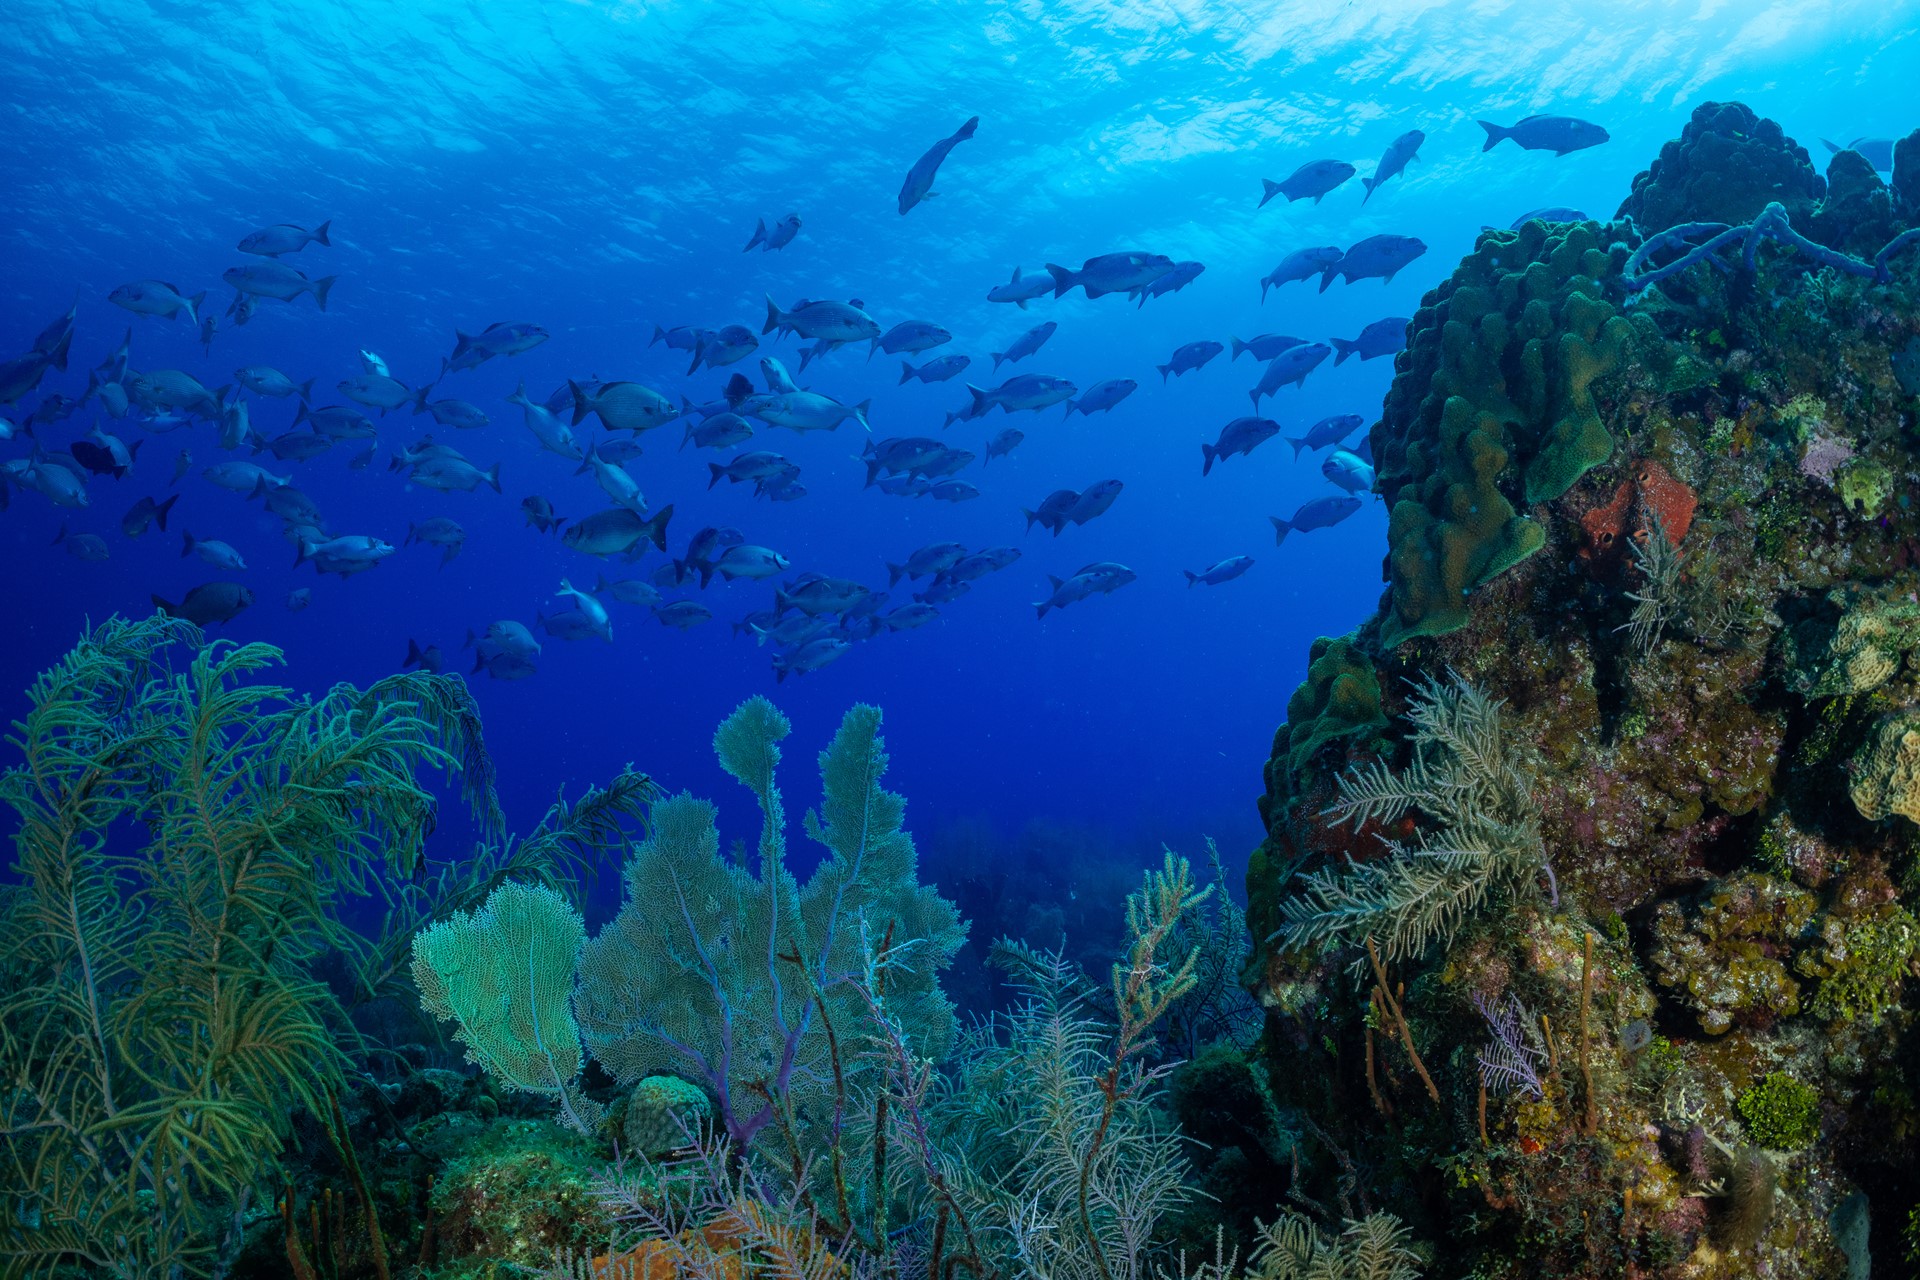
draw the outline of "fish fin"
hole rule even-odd
[[[1047,612],[1051,606],[1051,601],[1035,602],[1037,620],[1043,620]]]
[[[708,488],[712,489],[726,473],[725,467],[716,463],[709,463],[710,479]]]
[[[55,537],[49,545],[57,545],[65,541],[67,534],[67,524],[63,521],[59,527]]]
[[[963,384],[973,399],[973,410],[976,416],[984,413],[988,407],[987,400],[988,393],[970,384]],[[949,423],[953,420],[950,416]]]
[[[1166,383],[1172,370],[1171,364],[1156,365],[1156,368],[1162,373],[1163,379],[1163,385]]]
[[[1363,206],[1367,201],[1373,192],[1379,184],[1379,180],[1373,177],[1363,177],[1362,181],[1365,192],[1363,196]]]
[[[190,531],[183,530],[183,544],[181,552],[181,558],[185,558],[193,552],[196,541]]]
[[[990,353],[994,361],[994,367],[996,372],[1002,363],[1006,358],[1006,353],[998,352]]]
[[[863,428],[871,434],[871,429],[867,416],[871,401],[871,399],[860,401],[853,409],[853,415]]]
[[[196,327],[199,323],[199,308],[204,305],[207,294],[204,290],[188,298],[184,299],[190,320]]]
[[[1197,584],[1200,578],[1193,571],[1182,570],[1187,580],[1189,588]]]
[[[1249,395],[1255,410],[1257,412],[1259,405],[1260,393],[1257,387],[1249,391]]]
[[[756,245],[764,242],[767,238],[764,218],[758,218],[756,222],[756,229],[742,251],[744,253],[752,250]]]
[[[178,606],[155,594],[150,596],[151,603],[171,617],[178,617]]]
[[[308,562],[313,554],[319,548],[316,544],[302,537],[298,543],[298,549],[296,559],[293,566],[296,570],[301,565]]]
[[[571,425],[577,426],[593,411],[590,399],[576,381],[568,378],[568,384],[573,400],[573,415],[571,419]],[[520,394],[524,397],[524,385]]]
[[[167,531],[166,521],[169,511],[179,501],[180,494],[173,494],[165,502],[157,504],[154,509],[154,518],[159,528],[163,533]]]
[[[331,288],[338,278],[337,276],[327,276],[314,281],[312,288],[318,310],[322,312],[326,312],[327,298]]]
[[[490,470],[481,473],[481,477],[497,494],[502,492],[499,479],[500,463],[496,462]]]
[[[1397,273],[1398,268],[1388,272],[1382,279],[1383,284],[1390,284]]]
[[[403,670],[422,663],[423,659],[422,651],[415,640],[408,638],[407,643],[407,652],[403,664]]]
[[[299,386],[298,391],[301,400],[303,413],[310,400],[313,386],[315,379],[309,378]],[[295,423],[296,426],[299,420],[297,417]]]
[[[294,429],[298,427],[309,418],[309,407],[304,395],[302,401],[291,424]]]
[[[902,372],[900,380],[900,386],[914,379],[917,372],[909,362],[902,360]]]
[[[956,132],[952,137],[955,142],[970,139],[974,136],[980,118],[976,115],[968,119]]]
[[[899,580],[907,571],[906,566],[891,563],[887,562],[886,566],[889,573],[889,588],[896,586]]]
[[[674,509],[673,505],[669,504],[647,522],[648,536],[658,550],[664,552],[666,548],[666,531]]]
[[[1217,451],[1213,445],[1202,443],[1201,448],[1203,456],[1203,477],[1209,474],[1217,456]]]
[[[1498,125],[1486,120],[1480,120],[1476,122],[1485,130],[1487,135],[1482,149],[1483,153],[1489,151],[1501,141],[1511,135],[1511,129]]]
[[[312,242],[317,243],[325,247],[331,247],[331,243],[329,238],[330,224],[330,219],[323,222],[309,234]]]
[[[1330,267],[1323,273],[1319,287],[1318,292],[1322,293],[1326,292],[1337,273],[1337,263],[1334,267]]]
[[[429,382],[415,392],[413,414],[417,415],[428,412],[429,395],[434,384]]]
[[[1069,269],[1054,264],[1048,263],[1045,268],[1054,281],[1054,294],[1056,298],[1062,296],[1075,285],[1075,273]]]
[[[1293,526],[1288,522],[1278,517],[1268,517],[1275,530],[1276,538],[1276,546],[1282,545],[1288,533],[1293,530]]]
[[[1330,337],[1329,341],[1336,351],[1334,366],[1338,366],[1357,351],[1357,342]]]
[[[767,315],[762,331],[763,335],[772,332],[780,325],[782,318],[782,313],[769,294],[766,298]]]
[[[1264,192],[1257,206],[1262,207],[1277,194],[1281,193],[1282,189],[1281,184],[1262,178]]]
[[[1261,279],[1261,303],[1264,304],[1272,278],[1268,277]]]

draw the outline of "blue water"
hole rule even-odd
[[[1920,60],[1912,3],[1427,3],[589,3],[291,0],[269,5],[10,0],[0,39],[0,356],[11,356],[79,296],[72,364],[40,387],[72,396],[130,323],[134,368],[182,367],[217,387],[254,362],[332,387],[371,348],[409,385],[431,380],[457,329],[531,320],[553,339],[438,385],[494,415],[482,432],[438,431],[483,467],[500,461],[505,496],[412,490],[385,469],[386,451],[427,431],[427,418],[386,417],[375,469],[349,472],[352,442],[292,470],[338,531],[403,540],[409,521],[449,514],[469,531],[457,561],[416,545],[351,581],[296,570],[275,518],[196,474],[221,457],[213,427],[150,437],[130,478],[94,480],[90,509],[63,513],[29,492],[0,517],[0,708],[17,715],[23,688],[94,620],[224,575],[179,554],[182,527],[240,548],[257,602],[222,633],[283,646],[294,686],[370,681],[397,668],[410,638],[455,652],[467,628],[552,610],[561,578],[590,586],[601,566],[526,527],[518,500],[539,492],[569,517],[606,506],[592,479],[538,447],[504,399],[520,381],[541,398],[570,376],[637,379],[675,398],[714,399],[730,370],[685,376],[686,354],[646,345],[655,326],[761,324],[767,298],[860,298],[883,327],[914,317],[944,324],[975,363],[963,380],[993,386],[990,353],[1045,318],[1060,328],[1042,352],[1005,371],[1139,380],[1140,390],[1111,415],[996,414],[945,433],[973,451],[1008,424],[1029,436],[1013,456],[962,473],[984,496],[960,506],[863,490],[858,425],[803,437],[767,429],[754,442],[798,461],[811,496],[783,505],[705,483],[710,452],[676,450],[680,425],[646,435],[632,470],[654,507],[673,503],[672,549],[703,525],[731,525],[808,569],[886,586],[884,565],[931,541],[1020,545],[1026,554],[919,630],[864,643],[832,667],[775,685],[769,654],[727,624],[771,602],[771,584],[737,583],[699,593],[718,621],[683,634],[616,603],[614,642],[546,640],[538,676],[515,684],[476,679],[510,818],[528,825],[561,786],[575,791],[626,762],[734,804],[708,750],[713,725],[747,694],[769,692],[794,720],[788,794],[805,800],[812,755],[853,700],[881,703],[913,828],[1014,834],[1035,823],[1090,830],[1125,854],[1214,834],[1236,856],[1257,841],[1260,768],[1314,636],[1351,630],[1377,602],[1386,517],[1376,501],[1344,524],[1274,544],[1268,519],[1334,490],[1278,439],[1201,477],[1199,445],[1246,408],[1258,365],[1225,358],[1164,386],[1153,368],[1184,342],[1277,331],[1320,340],[1414,308],[1487,225],[1551,204],[1605,216],[1699,100],[1740,98],[1809,146],[1904,129]],[[160,277],[225,307],[235,242],[258,225],[326,220],[334,242],[284,259],[310,275],[339,275],[327,309],[264,300],[246,328],[223,327],[205,355],[187,321],[128,315],[105,299],[123,281]],[[1125,298],[1037,300],[1026,312],[982,300],[1011,274],[1127,248],[1205,262],[1198,281],[1139,310]],[[962,385],[897,386],[898,362],[854,346],[827,357],[800,380],[847,403],[869,399],[875,436],[937,434]],[[1415,234],[1430,250],[1391,283],[1290,284],[1261,304],[1257,281],[1293,248]],[[1420,159],[1363,205],[1358,177],[1315,204],[1257,203],[1261,181],[1330,156],[1370,174],[1389,140],[1415,126],[1428,134]],[[1391,361],[1330,363],[1264,406],[1291,434],[1329,413],[1377,416]],[[1611,141],[1568,156],[1481,147],[1480,117],[1508,123],[1536,111],[1602,123]],[[1110,476],[1127,486],[1111,512],[1058,538],[1022,531],[1021,507]],[[1130,565],[1138,582],[1035,621],[1047,579],[1105,559]],[[167,535],[121,538],[118,519],[139,495],[163,495],[183,442],[196,457]],[[914,158],[974,114],[980,129],[949,156],[931,199],[902,218],[894,199]],[[805,226],[781,253],[740,252],[755,222],[796,211]],[[85,564],[50,544],[62,525],[106,537],[112,560]],[[1244,553],[1257,562],[1238,582],[1189,590],[1181,574]],[[252,399],[254,426],[276,435],[294,402]],[[85,432],[91,407],[42,436],[55,449]],[[760,350],[798,367],[798,341],[766,337]],[[282,603],[293,586],[313,587],[312,608],[293,616]]]

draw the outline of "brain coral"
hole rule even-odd
[[[1630,218],[1648,234],[1683,223],[1698,221],[1740,224],[1749,222],[1771,202],[1779,201],[1794,224],[1803,228],[1826,187],[1804,149],[1785,136],[1778,124],[1755,114],[1743,104],[1707,102],[1696,108],[1680,137],[1664,144],[1658,158],[1633,181],[1632,190],[1615,217]]]

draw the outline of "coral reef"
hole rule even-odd
[[[1262,1107],[1282,1123],[1293,1198],[1367,1194],[1435,1243],[1437,1270],[1480,1277],[1820,1277],[1901,1256],[1920,1181],[1908,1136],[1920,1130],[1915,897],[1920,888],[1920,509],[1920,255],[1914,255],[1919,134],[1890,186],[1845,154],[1821,181],[1801,148],[1740,104],[1705,104],[1639,180],[1616,221],[1488,232],[1417,313],[1371,442],[1391,515],[1379,613],[1340,642],[1318,641],[1265,768],[1265,839],[1249,861],[1250,984],[1268,1013]],[[1322,731],[1333,676],[1365,672],[1369,699]],[[1474,733],[1438,711],[1444,692],[1497,709]]]

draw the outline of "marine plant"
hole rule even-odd
[[[213,1274],[233,1255],[248,1200],[275,1168],[295,1114],[328,1115],[355,1038],[336,997],[315,971],[325,956],[357,946],[335,910],[343,899],[370,894],[382,870],[407,875],[419,866],[436,804],[420,775],[462,768],[482,826],[496,812],[474,707],[458,679],[417,672],[307,698],[258,678],[281,659],[269,645],[206,641],[190,623],[159,616],[102,623],[33,684],[29,710],[10,738],[23,760],[0,776],[0,798],[16,815],[11,887],[0,903],[0,1169],[10,1197],[0,1244],[10,1275],[49,1274],[76,1265],[127,1278]]]
[[[1334,822],[1395,822],[1416,811],[1431,824],[1411,842],[1383,837],[1389,855],[1378,860],[1324,868],[1306,875],[1299,894],[1281,903],[1282,925],[1272,938],[1288,950],[1358,943],[1378,933],[1388,961],[1417,956],[1433,944],[1449,942],[1464,923],[1497,897],[1522,891],[1543,872],[1553,882],[1527,773],[1502,721],[1502,704],[1457,676],[1445,683],[1434,678],[1416,686],[1407,715],[1414,729],[1410,764],[1398,773],[1377,762],[1352,768],[1339,777],[1339,799],[1325,812]]]
[[[1818,1136],[1819,1120],[1818,1114],[1819,1094],[1814,1088],[1782,1072],[1771,1072],[1736,1098],[1736,1106],[1754,1141],[1763,1148],[1784,1151],[1796,1150],[1809,1144]]]

